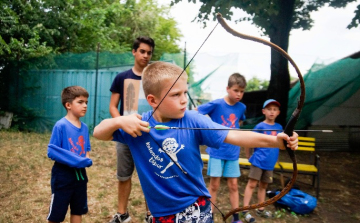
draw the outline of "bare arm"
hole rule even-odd
[[[227,143],[244,147],[250,147],[248,148],[259,147],[264,147],[279,148],[283,150],[285,149],[285,147],[283,143],[283,139],[287,141],[288,145],[292,150],[296,150],[298,146],[298,134],[294,132],[293,136],[289,137],[284,133],[280,133],[276,136],[272,136],[260,133],[244,131],[229,131],[229,132],[227,136],[223,142]]]
[[[120,116],[113,118],[105,119],[98,124],[94,129],[94,131],[93,136],[98,139],[108,141],[113,139],[113,134],[116,130],[121,129],[122,129],[127,133],[134,137],[141,136],[143,131],[144,132],[149,132],[150,130],[151,129],[147,128],[149,126],[148,122],[144,121],[141,120],[141,116],[138,114],[131,114],[133,115],[125,116]]]
[[[120,114],[118,108],[119,103],[120,99],[120,94],[118,93],[112,93],[111,95],[109,107],[109,111],[112,117],[114,118],[120,116]]]

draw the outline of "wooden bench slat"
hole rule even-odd
[[[298,171],[311,172],[317,172],[318,170],[314,165],[306,164],[297,164]],[[281,167],[279,165],[279,169],[283,168],[285,170],[293,170],[293,163],[283,162],[279,162],[281,166]]]
[[[311,141],[315,142],[315,138],[313,137],[304,137],[298,136],[298,140],[301,141]]]
[[[305,151],[314,152],[315,150],[315,148],[313,147],[303,147],[299,146],[297,150],[298,151]]]
[[[314,147],[315,145],[315,143],[311,142],[305,142],[299,141],[298,144],[300,146],[309,146]]]

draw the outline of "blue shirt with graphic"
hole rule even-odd
[[[64,117],[55,123],[52,133],[48,147],[48,157],[55,161],[66,165],[70,167],[81,168],[87,167],[92,165],[92,160],[86,157],[86,152],[91,150],[88,128],[85,123],[81,122],[81,127],[79,128],[75,126]]]
[[[279,152],[279,148],[255,148],[253,153],[249,160],[250,163],[255,166],[261,169],[266,170],[273,170],[276,163],[278,159]],[[267,124],[263,122],[262,122],[258,124],[257,124],[254,129],[259,130],[260,130],[264,129],[264,130],[264,131],[256,131],[257,132],[269,135],[273,135],[275,136],[280,132],[282,132],[282,127],[280,124],[276,123],[273,125]],[[265,132],[265,128],[266,129],[276,130],[274,131],[266,131]]]
[[[158,217],[174,214],[182,211],[187,207],[192,204],[201,196],[210,196],[202,175],[203,164],[200,153],[199,145],[207,145],[216,148],[220,146],[226,138],[228,131],[224,130],[218,131],[183,129],[185,130],[159,130],[151,129],[150,133],[145,133],[135,138],[120,129],[113,133],[113,140],[129,145],[138,173],[148,206],[153,216]],[[184,117],[180,119],[174,119],[165,123],[157,123],[153,117],[149,121],[150,126],[160,125],[164,125],[172,127],[215,128],[227,128],[209,120],[208,118],[194,111],[186,111]],[[152,111],[142,114],[142,120],[147,120],[150,116]],[[183,173],[180,169],[173,161],[177,162],[186,174]],[[172,160],[163,152],[166,151],[172,158]]]
[[[198,112],[204,115],[208,115],[213,121],[217,123],[230,128],[234,128],[238,129],[240,128],[239,123],[240,120],[245,120],[245,113],[246,107],[243,103],[239,102],[233,105],[227,104],[223,98],[221,99],[217,99],[208,103],[198,106]],[[210,157],[219,159],[228,160],[238,160],[240,152],[240,147],[231,144],[223,143],[220,148],[207,147],[206,151],[210,156]]]

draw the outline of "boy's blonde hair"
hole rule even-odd
[[[70,86],[63,89],[61,95],[62,103],[65,109],[66,109],[66,107],[65,105],[67,102],[72,103],[73,100],[77,97],[78,97],[82,96],[87,98],[89,97],[89,93],[83,87],[77,86]]]
[[[151,64],[146,67],[143,72],[142,79],[143,85],[143,89],[146,97],[150,94],[159,97],[163,88],[166,87],[171,87],[169,86],[164,86],[164,81],[169,80],[173,80],[175,81],[183,71],[183,69],[174,64],[173,64],[166,62],[159,61]],[[184,70],[184,72],[181,76],[182,78],[187,76],[186,72]]]
[[[238,73],[234,73],[229,77],[228,82],[228,87],[230,88],[235,85],[237,85],[242,88],[245,88],[247,84],[246,81],[245,77],[242,75]]]

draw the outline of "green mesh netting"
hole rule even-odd
[[[304,106],[296,126],[296,129],[302,129],[308,126],[315,121],[320,119],[330,112],[339,105],[351,97],[354,93],[358,91],[360,87],[360,58],[354,59],[350,58],[346,58],[325,66],[326,65],[317,64],[313,65],[309,72],[304,77],[306,89],[306,97]],[[287,117],[289,118],[297,105],[297,100],[300,94],[299,82],[289,91],[289,100]]]

